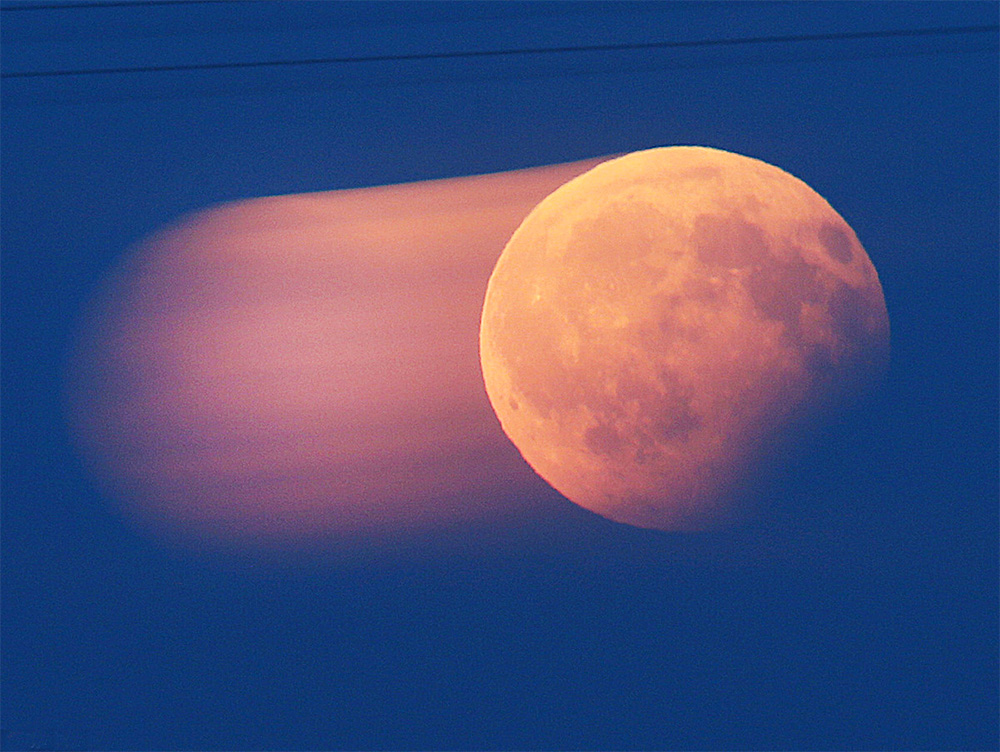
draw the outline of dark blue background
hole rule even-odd
[[[2,110],[2,541],[3,733],[5,747],[121,749],[546,748],[823,749],[996,749],[998,744],[998,381],[998,54],[994,31],[985,34],[757,44],[644,51],[4,79]],[[546,493],[520,527],[465,526],[395,543],[297,558],[198,556],[166,548],[122,521],[89,482],[64,430],[59,391],[70,334],[95,283],[130,244],[184,213],[226,200],[491,172],[671,144],[709,145],[762,158],[807,181],[849,221],[879,270],[892,325],[893,364],[885,386],[860,412],[845,417],[779,479],[771,505],[794,555],[750,555],[692,555],[682,538],[613,524]],[[805,34],[997,24],[997,4],[408,4],[128,3],[104,8],[2,10],[3,73]]]

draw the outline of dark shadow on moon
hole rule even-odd
[[[664,445],[674,442],[683,442],[702,424],[702,419],[692,408],[693,388],[683,385],[678,377],[670,370],[662,370],[655,382],[642,380],[633,373],[626,372],[618,376],[613,393],[603,400],[588,399],[585,405],[596,418],[596,424],[586,430],[584,438],[587,449],[602,457],[618,460],[626,458],[641,466],[658,458]]]
[[[826,223],[820,229],[818,234],[823,247],[831,258],[843,264],[850,263],[854,256],[853,245],[847,233],[842,229],[830,223]]]
[[[884,385],[857,402],[851,409],[814,416],[811,424],[801,427],[796,445],[777,444],[771,463],[746,486],[736,490],[728,501],[742,510],[742,515],[730,524],[699,531],[667,531],[614,522],[593,514],[594,525],[609,526],[616,536],[632,540],[635,545],[657,551],[665,562],[729,571],[767,566],[807,566],[825,570],[864,555],[864,547],[878,545],[888,510],[869,506],[880,496],[875,488],[882,470],[874,459],[874,446],[879,442],[881,421],[872,417],[884,415],[889,399]]]
[[[741,268],[766,264],[770,257],[765,234],[758,225],[747,221],[739,214],[735,212],[729,215],[701,214],[695,219],[691,242],[699,260],[710,267],[728,268]]]

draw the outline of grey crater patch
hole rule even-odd
[[[768,248],[765,234],[759,226],[746,220],[741,214],[735,212],[728,215],[702,214],[695,219],[691,242],[700,261],[709,266],[725,268],[740,268],[762,264],[768,254]]]
[[[703,422],[692,408],[692,391],[682,385],[676,375],[664,370],[655,382],[642,380],[631,374],[622,374],[616,386],[615,395],[590,406],[597,423],[585,431],[584,440],[588,449],[595,454],[608,457],[620,457],[628,453],[639,465],[652,460],[666,444],[685,441]]]
[[[786,335],[793,339],[798,339],[801,327],[800,317],[803,302],[819,302],[823,293],[823,287],[818,277],[819,268],[803,260],[796,251],[788,261],[778,261],[775,257],[753,270],[746,281],[746,289],[756,308],[763,317],[783,323]]]
[[[624,443],[619,433],[614,426],[608,423],[602,422],[587,429],[584,437],[587,448],[595,454],[606,456],[616,455],[621,451]]]
[[[710,268],[739,269],[750,270],[745,279],[745,288],[755,308],[763,318],[782,323],[787,337],[793,340],[800,339],[802,303],[819,301],[824,293],[819,276],[820,268],[805,261],[800,248],[790,248],[788,253],[773,254],[763,229],[736,211],[726,215],[703,214],[695,219],[692,244],[700,261]],[[830,237],[836,252],[843,254],[842,243],[847,243],[847,252],[850,253],[850,240],[842,230],[832,225],[825,225],[826,235]]]
[[[660,390],[650,404],[649,421],[649,434],[657,443],[686,440],[701,424],[701,419],[692,408],[693,391],[685,387],[673,372],[664,370],[659,375]]]
[[[847,232],[832,223],[825,223],[820,229],[818,233],[819,238],[828,255],[837,262],[844,264],[850,263],[854,256],[853,244]]]
[[[868,344],[875,339],[874,328],[871,323],[865,298],[862,292],[855,288],[845,285],[841,285],[836,289],[829,302],[829,310],[832,318],[839,331],[848,341]]]

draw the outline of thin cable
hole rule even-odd
[[[0,6],[0,11],[22,11],[111,8],[208,4],[230,4],[236,2],[260,2],[264,0],[114,0],[109,2],[93,2],[41,3],[26,3],[15,5],[6,5]]]
[[[592,52],[603,52],[731,46],[776,43],[785,43],[937,36],[949,36],[1000,31],[998,24],[956,27],[940,27],[919,29],[773,36],[630,44],[618,44],[498,50],[322,58],[249,62],[194,64],[183,65],[17,72],[0,74],[0,78],[30,78],[159,72],[172,72],[273,67],[434,60]]]

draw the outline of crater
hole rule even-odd
[[[650,430],[651,437],[658,442],[668,442],[686,439],[700,424],[701,420],[691,409],[689,400],[665,400],[657,419],[651,421]]]
[[[764,263],[769,254],[765,234],[759,226],[744,219],[740,214],[734,213],[728,215],[702,214],[695,219],[691,242],[699,259],[708,266],[727,268],[741,268]]]
[[[839,285],[831,297],[829,304],[829,312],[839,333],[849,342],[859,343],[867,341],[870,336],[867,324],[868,320],[865,297],[856,288],[846,285]]]
[[[701,276],[692,276],[683,285],[679,292],[654,295],[651,306],[654,313],[653,318],[642,334],[655,346],[661,346],[679,339],[685,339],[689,341],[699,341],[704,331],[702,324],[708,312],[721,310],[726,300],[723,283],[716,284]]]
[[[649,439],[656,443],[660,443],[686,440],[691,433],[700,426],[701,420],[691,407],[692,391],[686,388],[672,371],[661,371],[656,388],[647,385],[648,392],[640,406],[641,411],[640,428]]]
[[[597,419],[597,423],[585,431],[584,440],[589,451],[606,456],[619,456],[628,451],[636,462],[642,464],[659,455],[659,447],[668,442],[684,441],[701,423],[701,418],[692,410],[692,391],[684,387],[671,371],[663,371],[656,380],[646,380],[629,373],[622,374],[615,385],[614,394],[603,398],[588,400],[588,406]]]
[[[819,238],[827,254],[833,259],[843,264],[849,263],[853,258],[854,254],[852,242],[847,232],[841,228],[831,223],[825,223],[820,229],[818,233]]]
[[[678,247],[671,247],[666,233],[671,224],[660,210],[649,204],[635,202],[606,205],[594,219],[579,222],[573,229],[568,245],[567,261],[586,269],[620,268],[637,262],[658,251],[666,255],[677,255],[682,252]]]
[[[796,256],[791,261],[781,262],[771,259],[759,268],[755,268],[746,280],[746,288],[757,310],[766,318],[782,322],[788,335],[796,338],[800,330],[800,315],[803,302],[817,302],[822,294],[822,286],[818,278],[818,268]]]
[[[584,437],[586,446],[592,453],[608,456],[616,454],[622,449],[623,441],[616,429],[607,423],[600,423],[587,429]]]

